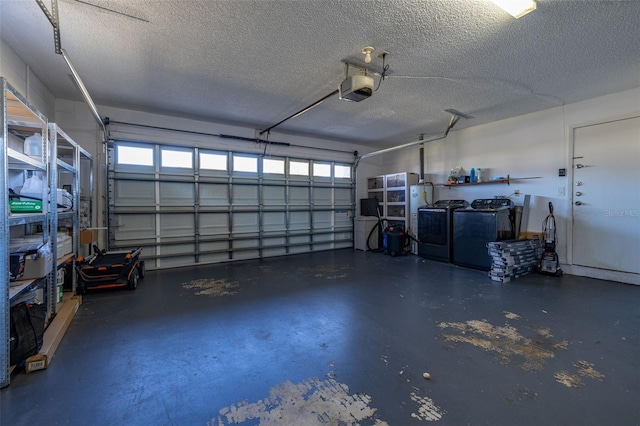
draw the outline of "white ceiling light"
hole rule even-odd
[[[536,0],[490,0],[494,3],[510,14],[517,19],[523,16],[536,9]]]
[[[368,64],[371,62],[371,54],[375,49],[372,47],[366,47],[362,49],[362,53],[365,55],[364,62]]]

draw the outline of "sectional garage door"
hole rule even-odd
[[[109,247],[113,250],[142,246],[147,268],[156,269],[344,248],[353,246],[352,218],[355,211],[350,165],[321,160],[268,156],[238,152],[209,150],[145,143],[134,143],[116,140],[109,143],[108,186]]]

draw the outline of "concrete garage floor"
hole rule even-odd
[[[350,250],[337,251],[173,270],[149,271],[136,291],[119,290],[87,294],[48,370],[14,376],[10,387],[0,392],[2,425],[259,425],[420,425],[430,421],[445,425],[633,425],[640,423],[640,287],[566,275],[561,278],[530,275],[505,285],[490,281],[485,273],[410,256],[396,258]]]

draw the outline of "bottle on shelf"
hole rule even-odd
[[[470,173],[469,182],[473,183],[474,182],[476,181],[475,169],[473,168],[471,168]]]
[[[475,175],[476,179],[476,182],[482,182],[481,174],[482,170],[481,168],[477,168],[476,171]]]

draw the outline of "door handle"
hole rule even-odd
[[[576,167],[577,168],[579,169],[585,167],[583,164],[577,164]]]
[[[577,196],[581,196],[582,194],[583,193],[579,191],[574,194]]]
[[[582,184],[582,182],[580,181],[576,181],[575,185],[577,186],[581,186]]]
[[[576,201],[574,204],[578,206],[582,205],[583,203],[580,201]]]

